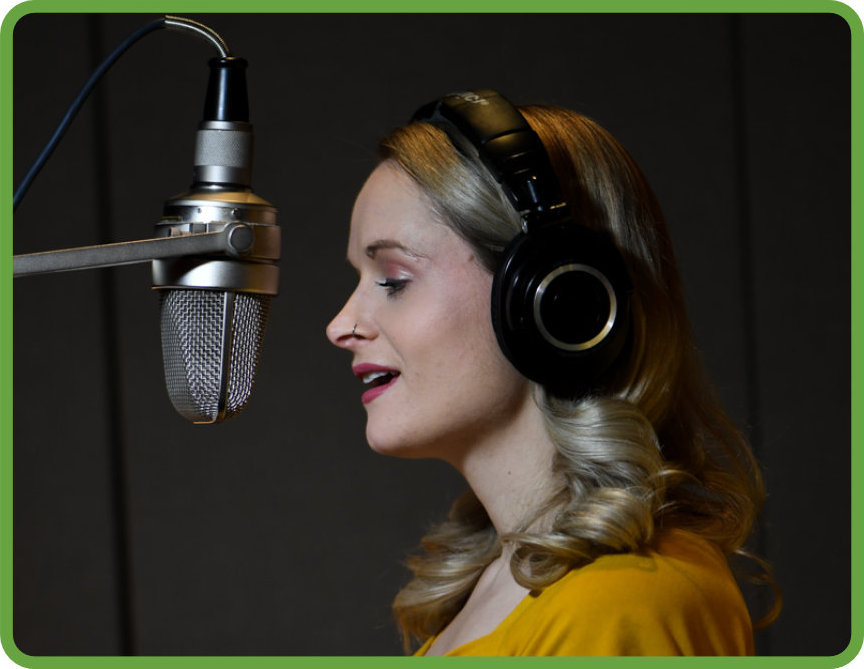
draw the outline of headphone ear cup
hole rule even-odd
[[[556,394],[575,396],[589,391],[621,352],[629,331],[631,285],[625,264],[614,245],[604,236],[588,228],[570,223],[551,226],[517,236],[505,250],[504,259],[494,277],[492,295],[492,319],[499,345],[506,356],[521,373]]]

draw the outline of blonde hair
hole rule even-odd
[[[707,379],[690,329],[672,244],[658,202],[640,169],[619,142],[595,122],[572,111],[533,105],[520,110],[545,144],[565,195],[581,223],[609,234],[623,255],[633,282],[631,340],[597,393],[575,400],[555,397],[538,387],[537,401],[556,449],[555,470],[559,486],[517,533],[499,538],[478,499],[469,491],[454,503],[447,521],[434,528],[421,542],[422,552],[408,561],[415,577],[398,594],[392,606],[408,650],[413,642],[440,632],[464,604],[485,567],[501,553],[503,541],[514,545],[510,568],[520,585],[541,590],[571,569],[589,563],[603,554],[636,551],[651,543],[657,527],[687,529],[713,542],[728,555],[741,552],[764,500],[763,480],[749,444],[727,415]],[[476,160],[455,149],[440,129],[421,122],[394,130],[381,143],[381,158],[396,163],[423,188],[438,216],[473,245],[485,267],[494,272],[505,244],[520,230],[520,220],[495,181]],[[765,623],[772,621],[779,609],[779,596]],[[546,518],[540,531],[531,523]]]

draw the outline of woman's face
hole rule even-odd
[[[353,353],[352,371],[365,382],[362,400],[367,411],[367,438],[371,447],[378,452],[413,457],[438,457],[452,462],[464,455],[465,450],[504,429],[530,398],[530,384],[504,358],[497,345],[490,321],[491,274],[483,268],[467,243],[434,215],[426,197],[416,184],[397,166],[384,162],[371,175],[358,195],[352,215],[348,249],[348,261],[357,269],[360,279],[354,292],[326,330],[330,342]]]

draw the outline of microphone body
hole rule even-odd
[[[274,207],[251,191],[252,128],[248,121],[243,60],[234,58],[213,59],[204,116],[196,135],[193,184],[190,190],[170,198],[165,204],[162,218],[156,226],[157,238],[216,231],[240,223],[231,233],[231,247],[238,250],[233,255],[191,256],[153,261],[153,288],[160,293],[161,333],[165,379],[170,400],[180,414],[195,423],[217,423],[239,414],[247,404],[253,388],[272,297],[277,294],[281,240]]]

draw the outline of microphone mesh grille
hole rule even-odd
[[[164,370],[168,394],[176,410],[187,419],[197,423],[219,422],[239,414],[247,404],[252,391],[270,306],[270,296],[207,290],[174,289],[161,291],[161,324]]]

